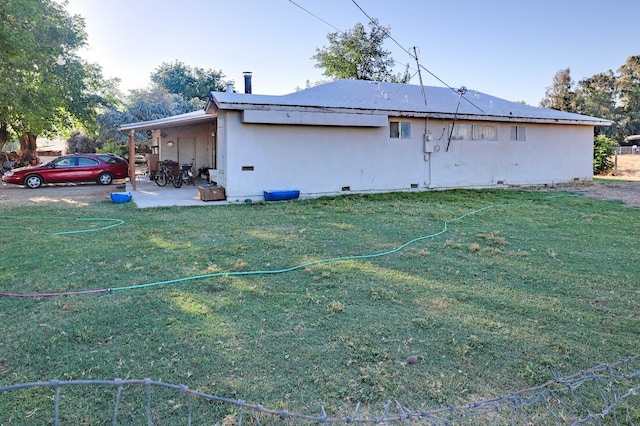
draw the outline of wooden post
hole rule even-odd
[[[134,130],[130,130],[129,135],[129,176],[132,188],[135,192],[136,188],[135,162],[135,134]]]

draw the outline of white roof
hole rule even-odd
[[[212,92],[204,110],[197,111],[151,121],[126,124],[120,127],[121,132],[140,131],[211,121],[218,109],[245,110],[309,111],[383,115],[398,117],[418,117],[489,121],[525,122],[609,126],[612,122],[600,118],[536,107],[506,100],[473,90],[468,90],[461,96],[461,91],[448,88],[427,86],[423,88],[417,85],[356,80],[339,80],[281,96],[260,95],[224,92]]]
[[[609,126],[611,122],[604,119],[531,106],[498,98],[470,89],[461,97],[460,92],[454,89],[428,86],[424,87],[424,98],[421,86],[414,85],[356,80],[338,80],[328,83],[282,96],[271,96],[223,92],[212,92],[206,110],[219,109],[263,109],[268,106],[274,109],[289,109],[293,108],[314,109],[351,110],[355,113],[362,111],[389,115],[423,117],[470,119],[477,120],[543,122],[553,123],[584,124],[598,126]]]

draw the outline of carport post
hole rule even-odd
[[[134,130],[130,130],[129,135],[129,176],[132,188],[135,192],[136,188],[135,162],[135,134]]]

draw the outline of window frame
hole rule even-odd
[[[525,142],[527,139],[527,130],[526,132],[527,127],[525,126],[520,126],[514,125],[516,126],[510,126],[510,141],[517,142]]]
[[[472,124],[472,140],[483,141],[498,141],[498,125],[480,124]],[[478,137],[480,136],[484,136],[484,132],[478,134],[476,129],[487,129],[485,130],[493,129],[493,136],[489,137]]]
[[[412,137],[411,121],[393,120],[389,120],[389,138],[392,139],[410,140]]]

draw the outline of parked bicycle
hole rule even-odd
[[[195,182],[194,178],[193,169],[194,160],[189,164],[183,164],[179,173],[180,177],[179,177],[183,184],[190,185],[194,185],[195,187]]]
[[[183,185],[183,181],[181,177],[181,172],[172,167],[168,166],[166,161],[159,162],[160,168],[161,169],[157,171],[154,179],[156,184],[162,187],[166,186],[168,182],[172,183],[174,187],[179,188]]]

